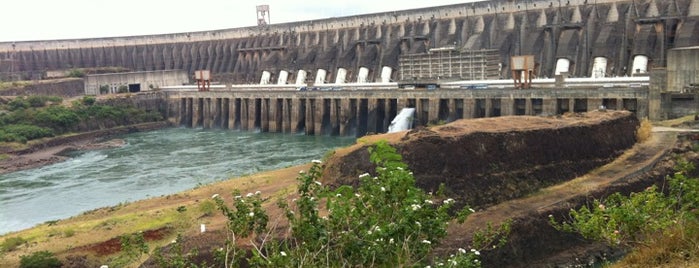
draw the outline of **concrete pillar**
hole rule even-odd
[[[399,112],[404,108],[406,108],[408,103],[408,99],[406,98],[398,98],[397,101],[397,113],[401,113]]]
[[[456,112],[457,110],[456,103],[456,99],[449,99],[448,101],[449,113],[448,118],[454,120],[457,118]]]
[[[493,106],[492,103],[492,99],[488,98],[486,98],[485,101],[485,117],[491,117],[492,115]]]
[[[291,104],[289,108],[290,112],[290,133],[296,133],[298,130],[298,126],[300,118],[300,113],[301,113],[300,109],[302,100],[297,98],[293,98],[292,100],[291,98]]]
[[[533,105],[532,100],[531,98],[527,98],[525,102],[525,115],[533,115]]]
[[[622,98],[617,98],[616,100],[617,106],[616,110],[626,110],[626,107],[624,107],[624,102]]]
[[[588,98],[587,101],[587,111],[593,111],[598,110],[601,105],[602,107],[603,101],[603,99],[592,98]]]
[[[269,101],[269,127],[268,131],[273,133],[280,132],[281,122],[280,120],[281,116],[279,108],[279,105],[280,99],[276,98],[271,98]]]
[[[341,106],[340,103],[340,99],[330,99],[330,112],[329,110],[331,128],[333,132],[338,131],[339,131],[340,114],[339,110]],[[338,134],[336,133],[329,133],[332,135]]]
[[[463,113],[462,118],[467,119],[471,119],[475,117],[476,105],[476,100],[472,98],[468,98],[463,100]]]
[[[438,123],[439,121],[439,110],[440,100],[437,98],[432,98],[427,100],[429,101],[428,108],[428,123]]]
[[[183,112],[183,119],[182,117],[183,123],[181,123],[185,125],[191,127],[193,111],[192,104],[193,103],[192,98],[185,98],[185,108]]]
[[[515,115],[514,104],[515,103],[513,98],[507,97],[509,98],[501,98],[500,100],[501,104],[501,114],[502,116],[506,116]]]
[[[195,128],[200,126],[201,110],[201,105],[202,99],[198,98],[193,98],[192,103],[192,120],[191,127]]]
[[[569,101],[569,112],[574,113],[575,111],[575,98],[570,98]]]
[[[351,119],[356,117],[356,115],[351,113],[351,103],[350,99],[344,98],[340,101],[341,108],[340,111],[339,123],[340,125],[340,136],[346,136],[350,133],[347,132],[351,129],[350,123]]]
[[[547,98],[546,98],[542,100],[542,113],[549,115],[555,115],[557,112],[556,105],[557,107],[557,99]]]
[[[250,99],[246,98],[241,98],[240,101],[240,129],[246,132],[249,128],[249,112],[250,104],[249,106]]]
[[[211,118],[211,99],[209,98],[204,98],[203,100],[202,115],[202,127],[207,129],[212,127],[210,126],[212,125]]]
[[[652,121],[667,119],[665,115],[667,113],[662,109],[661,100],[661,93],[663,88],[667,87],[667,69],[654,68],[650,73],[650,81],[647,102],[641,99],[638,100],[637,116],[640,118],[648,117]],[[693,8],[699,8],[699,1],[692,1],[698,4],[692,4]],[[646,114],[641,111],[647,111],[647,114]]]
[[[378,99],[374,98],[369,98],[368,100],[367,98],[368,106],[368,116],[369,114],[367,121],[367,133],[378,133],[378,131],[376,128],[377,123],[376,125],[377,116],[375,116],[376,113],[378,109]]]
[[[312,110],[314,114],[314,121],[313,119],[314,127],[314,134],[317,136],[322,135],[322,125],[322,121],[324,116],[327,111],[325,105],[325,99],[323,98],[317,98],[313,99],[314,106]]]
[[[240,115],[237,114],[237,102],[235,98],[230,98],[232,99],[229,99],[228,121],[227,123],[228,129],[235,129],[235,127],[236,117]]]
[[[261,116],[260,121],[260,131],[263,132],[269,132],[270,118],[270,99],[268,98],[265,98],[261,99],[261,108],[260,106],[261,111],[260,116]]]
[[[213,103],[213,123],[212,128],[216,128],[220,127],[221,121],[221,105],[222,99],[220,98],[214,98],[216,99],[212,99]]]
[[[257,99],[255,98],[251,98],[249,99],[248,100],[248,106],[247,110],[248,116],[246,121],[248,126],[247,129],[249,131],[254,131],[256,130],[255,121],[260,118],[256,118],[257,103]]]
[[[291,121],[292,117],[291,108],[291,99],[283,99],[282,102],[282,132],[285,133],[291,133],[292,131],[292,125]]]
[[[304,100],[306,104],[305,107],[306,107],[305,114],[305,134],[308,135],[314,134],[315,125],[314,122],[314,104],[315,98],[309,98]]]

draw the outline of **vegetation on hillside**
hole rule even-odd
[[[284,210],[289,226],[284,234],[275,234],[269,227],[270,219],[262,205],[264,201],[259,192],[244,195],[237,191],[233,193],[233,202],[230,207],[218,194],[212,197],[227,220],[227,241],[216,254],[217,258],[208,262],[215,267],[236,267],[248,265],[252,267],[422,267],[433,265],[440,267],[480,267],[479,250],[494,248],[504,243],[504,238],[509,231],[509,224],[505,224],[496,232],[482,234],[478,244],[466,249],[460,249],[450,256],[443,258],[432,258],[430,253],[446,234],[446,226],[455,216],[464,219],[473,211],[466,207],[456,215],[450,215],[449,211],[455,201],[441,196],[428,194],[415,186],[415,179],[395,149],[384,142],[379,142],[371,151],[371,161],[378,166],[375,172],[362,174],[358,187],[344,186],[332,190],[318,181],[321,171],[321,162],[316,160],[308,172],[302,172],[298,179],[298,196],[292,200],[280,199],[277,205]],[[200,267],[198,263],[192,263],[194,254],[182,252],[181,247],[175,246],[166,257],[158,250],[156,256],[161,267]]]
[[[606,242],[608,245],[631,251],[628,255],[616,265],[620,267],[681,267],[699,261],[699,224],[697,220],[699,215],[699,180],[688,176],[694,169],[694,164],[678,158],[675,175],[666,178],[666,184],[660,189],[656,186],[651,186],[641,192],[633,193],[628,196],[616,193],[600,200],[594,200],[591,205],[570,211],[569,218],[560,222],[550,215],[550,220],[553,226],[562,231],[578,233],[588,239]]]
[[[112,106],[99,104],[94,97],[86,96],[79,100],[73,102],[71,106],[64,106],[60,97],[34,95],[36,96],[18,97],[0,104],[0,142],[16,142],[25,143],[30,140],[76,132],[89,131],[117,126],[162,120],[162,116],[156,112],[147,112],[131,106]]]

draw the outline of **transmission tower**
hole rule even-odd
[[[259,5],[256,7],[257,13],[257,22],[258,26],[264,26],[270,24],[269,7],[269,5]]]

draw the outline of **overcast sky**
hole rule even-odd
[[[256,25],[256,5],[269,5],[270,9],[269,16],[273,24],[294,21],[310,20],[398,10],[472,2],[473,0],[366,0],[341,1],[331,0],[193,0],[189,1],[179,0],[2,0],[0,19],[0,42],[124,36],[188,32],[252,26]]]

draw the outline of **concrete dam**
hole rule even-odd
[[[652,68],[665,66],[667,49],[699,45],[699,0],[528,0],[524,1],[492,0],[444,6],[268,25],[197,32],[155,35],[85,39],[8,42],[0,43],[0,74],[19,76],[28,79],[40,77],[50,70],[101,67],[122,67],[134,71],[182,69],[191,74],[196,70],[210,69],[216,81],[236,84],[259,83],[261,76],[282,83],[291,83],[300,79],[312,83],[321,72],[325,81],[374,82],[382,79],[397,81],[415,78],[400,76],[400,58],[446,48],[463,52],[494,51],[495,58],[489,60],[498,66],[490,75],[505,79],[512,76],[509,70],[510,57],[516,55],[534,55],[536,77],[551,77],[564,72],[573,77],[604,77],[629,76],[646,73]],[[465,75],[453,75],[434,77],[459,79]]]

